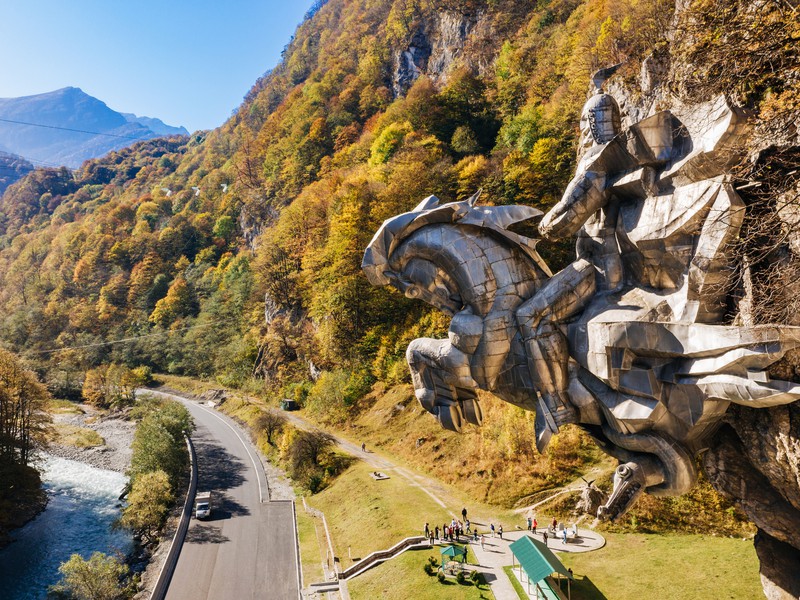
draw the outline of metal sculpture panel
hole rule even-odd
[[[725,321],[726,300],[725,273],[737,258],[729,252],[741,226],[745,207],[726,176],[748,131],[746,116],[721,99],[679,111],[661,111],[623,130],[614,98],[598,90],[583,109],[583,156],[561,200],[539,221],[539,234],[549,239],[577,236],[575,261],[554,276],[535,249],[537,241],[510,231],[511,225],[542,215],[528,206],[477,206],[477,195],[466,201],[442,204],[431,195],[412,211],[385,221],[368,246],[362,266],[371,284],[393,286],[410,298],[419,298],[452,315],[448,340],[416,339],[408,346],[407,357],[417,398],[448,429],[460,431],[464,421],[480,425],[483,416],[474,390],[486,390],[511,403],[536,412],[536,445],[541,452],[561,426],[575,422],[591,434],[606,452],[620,460],[611,496],[597,514],[613,520],[625,512],[642,492],[674,496],[688,491],[696,480],[694,458],[716,429],[730,403],[763,408],[800,399],[800,386],[768,378],[766,368],[800,343],[800,328],[781,326],[745,326]]]

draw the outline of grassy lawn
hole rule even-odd
[[[438,558],[438,551],[420,550],[418,551],[408,551],[348,581],[348,589],[352,600],[393,599],[403,598],[419,600],[477,600],[495,598],[486,584],[476,586],[471,583],[459,584],[452,578],[448,578],[445,583],[439,583],[435,576],[429,576],[422,570],[430,555]]]
[[[717,600],[743,600],[763,597],[758,570],[758,563],[752,541],[710,536],[672,534],[666,535],[619,534],[604,533],[608,543],[602,550],[581,554],[559,554],[562,563],[574,570],[575,578],[572,588],[572,600],[641,600],[645,598],[657,598],[661,600],[681,600],[687,598],[713,598]]]
[[[304,586],[324,581],[325,577],[322,565],[325,559],[325,550],[326,545],[322,523],[306,512],[302,504],[298,502],[296,510],[298,534]]]
[[[51,441],[55,443],[83,448],[102,446],[105,445],[105,441],[96,431],[69,424],[60,423],[52,424],[52,432]]]
[[[431,527],[450,519],[450,514],[420,489],[409,485],[405,479],[395,476],[387,480],[375,481],[369,475],[373,469],[361,461],[357,461],[323,491],[307,499],[308,504],[324,512],[333,540],[334,550],[344,568],[373,551],[387,549],[407,537],[423,534],[424,522],[429,522]]]
[[[54,414],[81,414],[84,412],[78,404],[71,401],[60,399],[51,398],[48,402],[47,409],[50,412]]]
[[[513,571],[514,567],[512,566],[507,566],[502,569],[511,582],[520,600],[528,600],[529,597],[526,593],[521,584],[516,576]]]

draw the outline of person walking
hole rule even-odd
[[[480,538],[480,543],[482,551],[484,548],[485,539],[484,541],[484,535],[481,535]]]
[[[538,525],[538,522],[536,518],[533,519],[532,532],[534,534],[536,534]]]
[[[467,511],[466,507],[464,507],[461,512],[463,520],[466,521],[467,515]]]
[[[496,537],[495,532],[495,527],[493,523],[491,523],[490,526],[490,530],[493,538]]]
[[[426,521],[424,527],[425,537],[429,537],[430,533],[429,523],[427,522]]]
[[[501,524],[499,527],[499,537],[502,541],[503,537],[503,527]]]
[[[469,520],[467,519],[465,524],[466,528],[465,530],[467,534],[471,533],[471,524]]]
[[[528,517],[527,520],[527,530],[530,531],[532,530],[532,521],[531,517]]]
[[[543,540],[546,547],[547,545],[548,539],[548,535],[546,531],[544,531],[543,534]]]
[[[361,447],[362,452],[366,452],[366,447],[365,443],[362,442]]]
[[[552,521],[552,528],[554,533],[556,532],[557,528],[557,522],[558,524],[556,517],[554,517]]]
[[[435,526],[435,536],[436,540],[439,540],[439,531],[440,531],[438,526],[439,525]]]

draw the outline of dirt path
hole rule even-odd
[[[413,472],[395,463],[389,459],[379,455],[368,449],[362,451],[361,446],[335,433],[328,431],[334,437],[340,448],[349,454],[362,460],[371,467],[378,471],[395,474],[405,479],[410,485],[418,488],[429,496],[439,505],[450,512],[451,516],[456,517],[456,513],[451,511],[442,499],[446,492],[442,484],[435,480]],[[297,427],[304,430],[319,429],[313,423],[294,413],[286,412],[285,415],[290,422]]]
[[[582,491],[588,481],[594,481],[600,475],[608,471],[608,469],[604,469],[600,467],[594,467],[587,472],[573,480],[573,481],[560,488],[555,489],[552,494],[532,504],[514,509],[513,512],[518,514],[525,515],[530,512],[534,512],[536,508],[541,506],[564,494]]]

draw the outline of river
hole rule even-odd
[[[87,558],[96,550],[111,554],[117,551],[128,553],[132,547],[131,534],[112,530],[111,525],[120,514],[118,498],[127,481],[125,475],[112,471],[99,469],[83,463],[54,456],[46,456],[42,466],[42,479],[49,498],[48,506],[36,519],[11,534],[15,541],[0,551],[0,596],[5,600],[39,600],[46,597],[48,587],[61,579],[57,568],[75,552]]]

